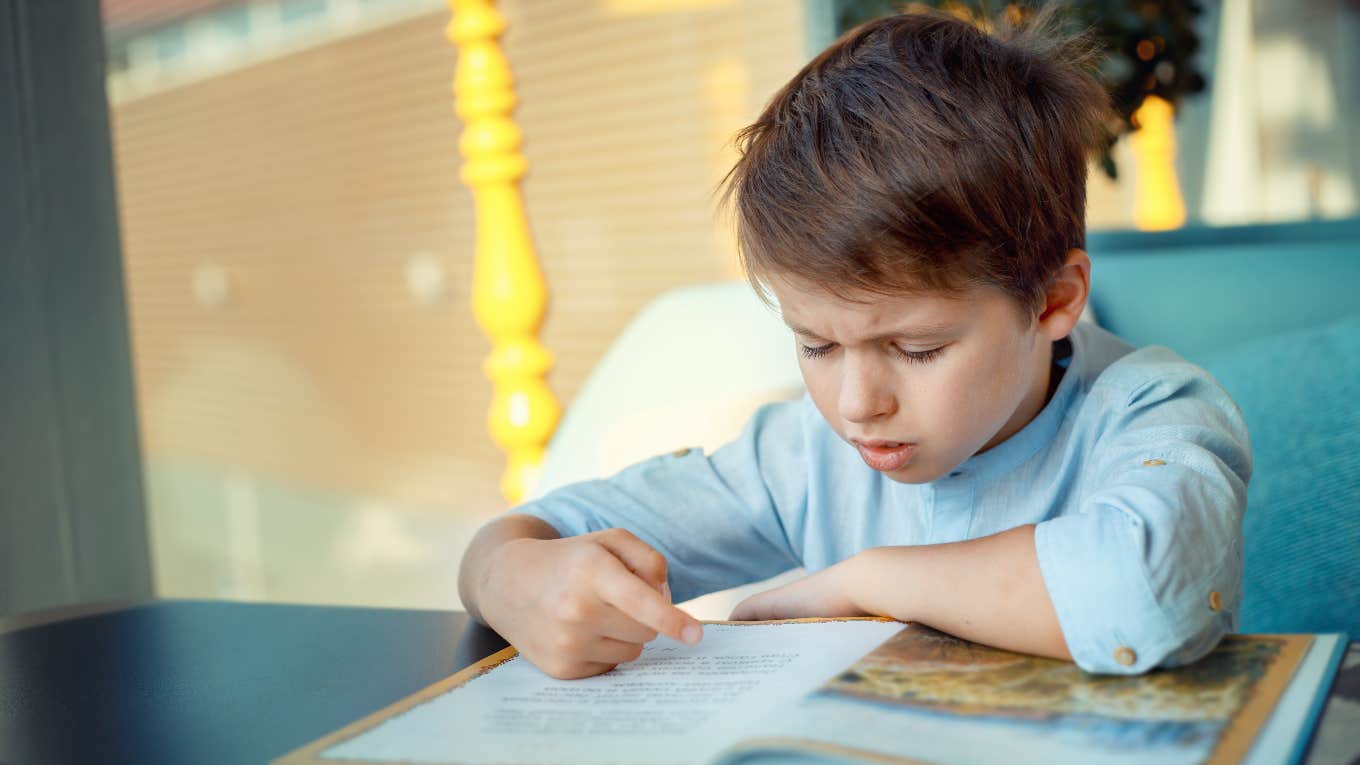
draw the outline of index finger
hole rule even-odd
[[[699,622],[687,613],[671,604],[667,598],[627,568],[615,557],[611,563],[606,563],[597,585],[597,591],[601,600],[617,609],[627,616],[657,632],[673,639],[692,645],[698,643],[702,636],[702,627]]]
[[[631,571],[655,588],[664,588],[667,582],[668,562],[661,553],[633,534],[625,529],[615,527],[598,535],[595,541],[616,557]]]

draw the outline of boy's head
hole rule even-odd
[[[848,441],[881,440],[912,445],[904,448],[860,449],[867,463],[901,482],[930,481],[1022,428],[1046,402],[1051,342],[1067,334],[1084,305],[1090,268],[1083,249],[1087,158],[1104,134],[1109,98],[1090,73],[1091,51],[1082,41],[1048,35],[1050,15],[996,37],[952,16],[923,12],[880,19],[850,31],[801,70],[738,138],[742,155],[727,180],[727,194],[735,200],[738,238],[747,275],[760,292],[773,292],[803,351],[802,368],[810,393],[828,422]]]

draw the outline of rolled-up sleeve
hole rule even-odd
[[[567,485],[510,511],[540,517],[565,537],[612,528],[625,528],[664,555],[669,563],[669,584],[676,602],[714,591],[767,578],[800,565],[786,532],[783,517],[804,511],[807,493],[804,426],[806,401],[769,404],[757,411],[737,440],[706,456],[700,449],[683,449],[642,461],[609,478]]]
[[[1242,519],[1252,464],[1245,422],[1227,394],[1203,371],[1184,363],[1120,396],[1092,450],[1091,466],[1080,482],[1082,497],[1075,512],[1042,522],[1036,527],[1035,546],[1042,574],[1072,656],[1081,669],[1096,673],[1135,674],[1194,661],[1213,649],[1236,626],[1242,578]]]

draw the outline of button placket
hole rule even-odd
[[[966,477],[951,479],[935,486],[930,540],[934,543],[943,543],[963,540],[968,538],[974,514],[974,486]]]

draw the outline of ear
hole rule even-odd
[[[1065,262],[1055,274],[1046,291],[1046,303],[1038,318],[1038,331],[1053,342],[1068,335],[1077,322],[1088,301],[1091,265],[1089,255],[1083,250],[1074,248],[1068,252]]]

